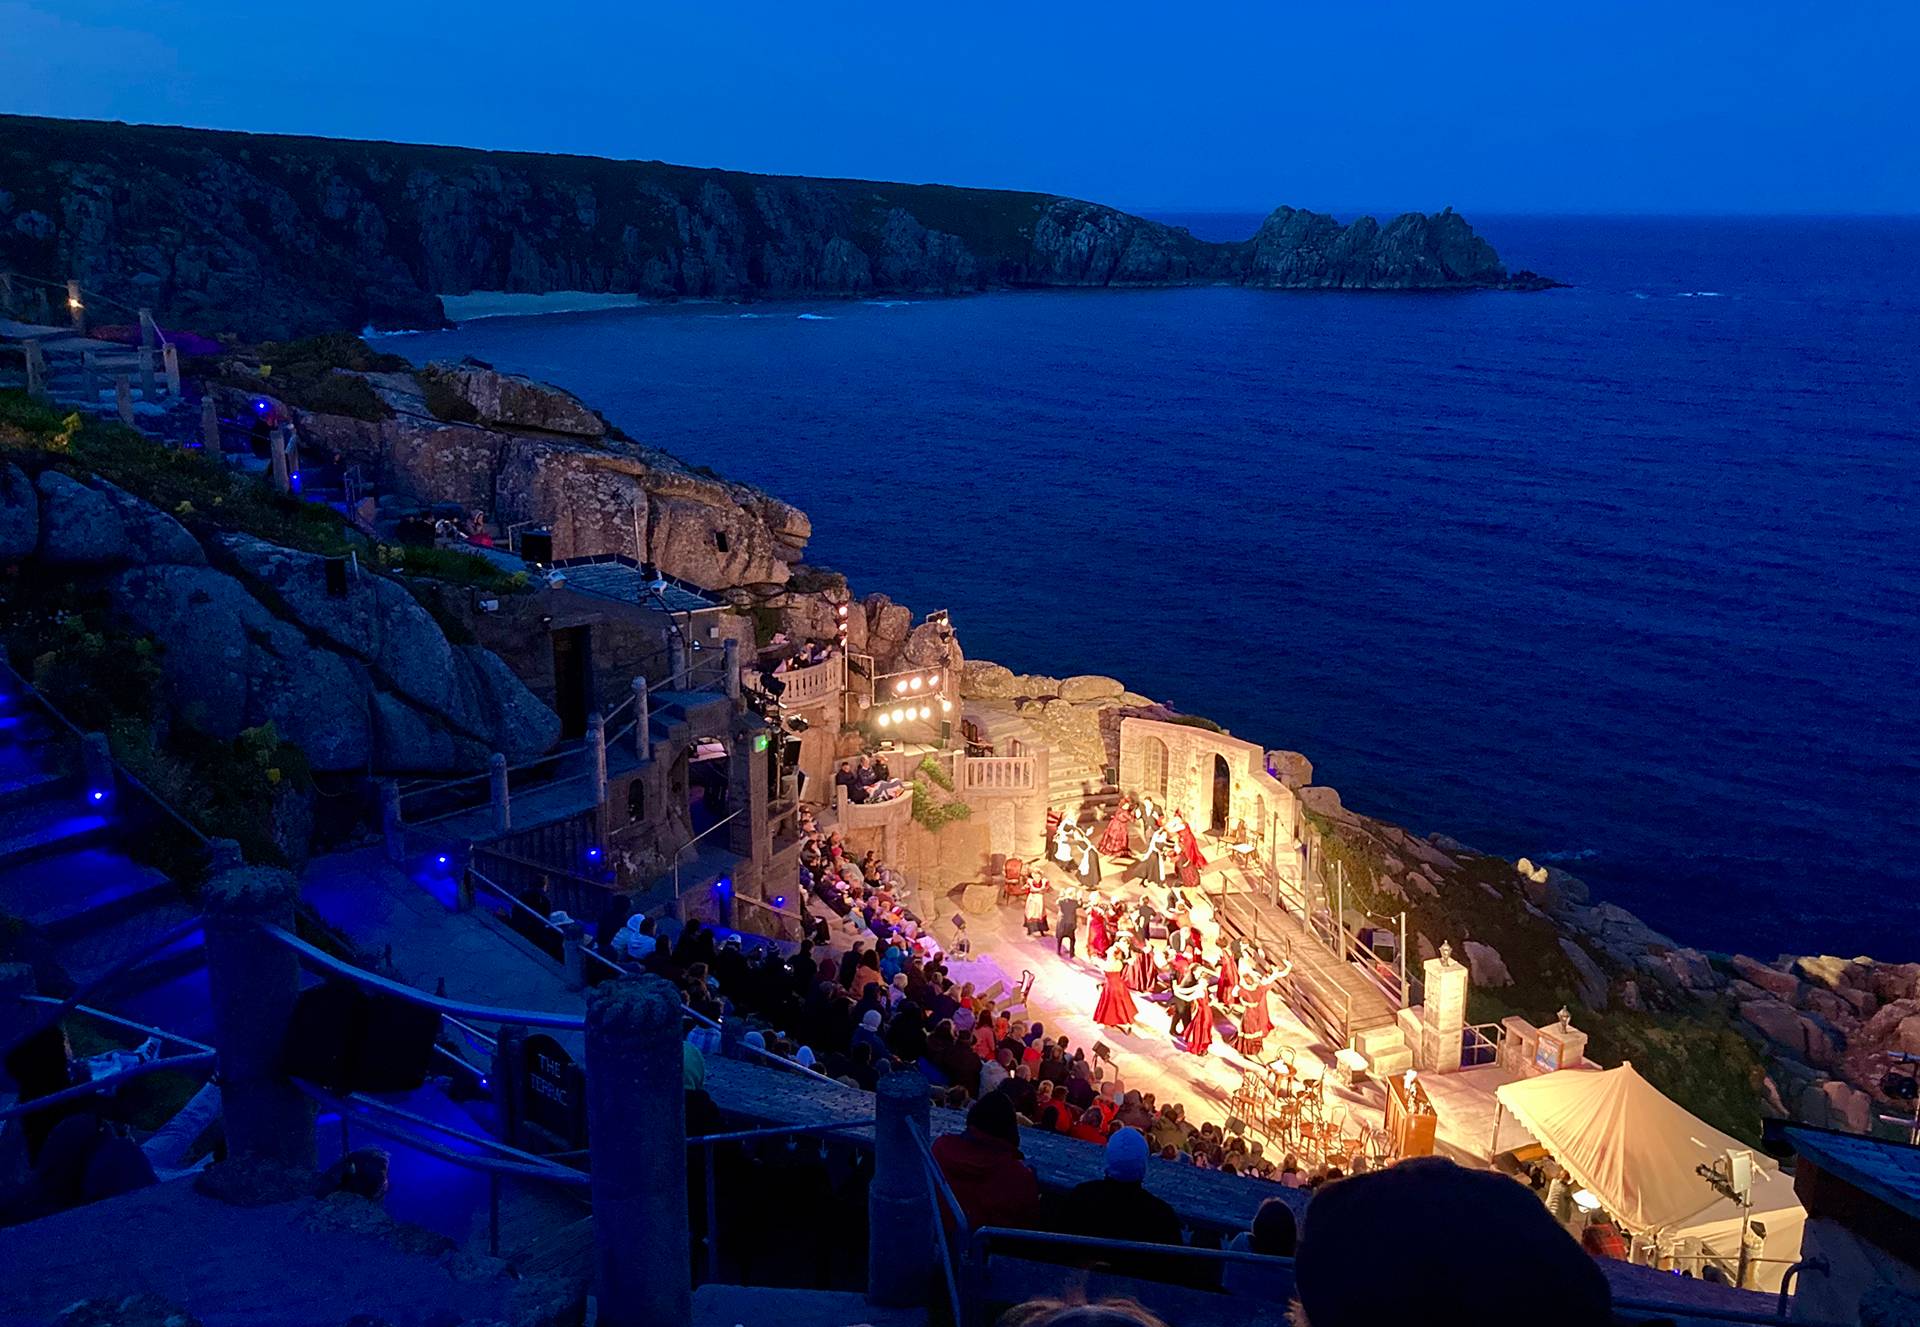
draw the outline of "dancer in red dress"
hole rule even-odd
[[[1268,1001],[1268,993],[1275,979],[1255,968],[1249,970],[1243,989],[1246,1007],[1233,1042],[1234,1048],[1250,1058],[1258,1058],[1263,1048],[1264,1041],[1274,1028]]]
[[[1177,844],[1177,865],[1179,878],[1183,886],[1190,890],[1198,890],[1199,871],[1207,865],[1207,860],[1199,847],[1196,837],[1182,812],[1176,812],[1167,825]]]
[[[1154,988],[1157,971],[1155,956],[1149,945],[1142,943],[1134,951],[1124,970],[1124,978],[1130,990],[1149,994]]]
[[[1239,966],[1230,945],[1221,949],[1219,956],[1219,971],[1214,999],[1222,1006],[1236,1005],[1241,997],[1241,980]]]
[[[1112,857],[1123,854],[1131,856],[1131,828],[1133,820],[1133,810],[1129,801],[1123,799],[1117,805],[1097,845],[1098,850],[1104,857]]]
[[[1214,1037],[1215,1023],[1207,984],[1203,982],[1200,991],[1192,1003],[1192,1011],[1181,1038],[1187,1051],[1192,1054],[1203,1055],[1209,1053]]]
[[[1123,946],[1109,954],[1103,964],[1103,986],[1093,1017],[1096,1023],[1130,1034],[1137,1009],[1124,977]]]
[[[1112,943],[1111,926],[1111,913],[1097,891],[1088,898],[1088,948],[1091,955],[1098,960],[1104,960]]]

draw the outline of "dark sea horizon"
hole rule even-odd
[[[452,330],[382,339],[415,361],[466,355],[569,387],[643,441],[795,502],[814,518],[809,558],[923,612],[949,608],[968,655],[1048,674],[1105,673],[1267,746],[1301,750],[1353,809],[1500,853],[1560,864],[1681,942],[1723,951],[1920,955],[1920,218],[1470,216],[1507,263],[1571,283],[1540,294],[1291,293],[1216,287],[1145,291],[1039,291],[943,299],[663,305],[616,312],[477,320]],[[1245,239],[1257,215],[1162,215],[1206,239]]]

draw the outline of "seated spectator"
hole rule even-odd
[[[986,1225],[1024,1227],[1036,1225],[1040,1209],[1040,1191],[1034,1171],[1024,1161],[1019,1150],[1018,1125],[1010,1103],[1003,1095],[987,1095],[970,1109],[965,1132],[935,1139],[931,1152],[971,1227]]]
[[[1311,1219],[1300,1242],[1295,1269],[1298,1298],[1311,1327],[1373,1327],[1382,1323],[1417,1322],[1423,1327],[1533,1327],[1549,1320],[1556,1327],[1606,1327],[1612,1320],[1610,1288],[1598,1266],[1525,1188],[1496,1173],[1467,1170],[1441,1158],[1416,1158],[1387,1169],[1325,1187],[1314,1199]],[[1379,1274],[1382,1232],[1445,1228],[1452,1237],[1445,1241],[1396,1240],[1392,1275]],[[1460,1285],[1460,1268],[1497,1264],[1503,1272],[1450,1295],[1435,1288]]]
[[[1106,1143],[1106,1172],[1103,1178],[1084,1182],[1066,1194],[1059,1207],[1057,1228],[1066,1233],[1101,1238],[1176,1245],[1184,1243],[1180,1220],[1170,1205],[1143,1187],[1148,1155],[1147,1139],[1137,1130],[1122,1127]]]
[[[1268,1197],[1257,1211],[1249,1231],[1235,1235],[1226,1247],[1231,1251],[1256,1253],[1278,1258],[1294,1257],[1297,1238],[1296,1216],[1285,1199]],[[1229,1261],[1224,1267],[1222,1285],[1229,1294],[1263,1299],[1283,1304],[1293,1299],[1294,1277],[1290,1268]]]
[[[1080,1140],[1103,1144],[1107,1140],[1101,1112],[1096,1108],[1089,1106],[1067,1132],[1070,1137]]]

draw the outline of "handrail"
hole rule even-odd
[[[417,1150],[466,1168],[547,1181],[570,1186],[585,1187],[591,1184],[591,1174],[570,1168],[545,1164],[533,1165],[460,1152],[394,1124],[364,1114],[354,1113],[351,1121],[362,1127],[404,1143]],[[346,1120],[345,1100],[332,1095],[298,1078],[291,1080],[302,1093],[320,1104],[333,1107]],[[494,1141],[450,1130],[460,1137],[483,1143]]]
[[[8,1053],[29,1038],[56,1024],[65,1014],[80,1007],[80,1002],[94,992],[113,983],[126,972],[200,927],[203,919],[196,915],[180,922],[128,955],[123,957],[94,979],[58,1001],[53,1014],[0,1053]],[[54,1003],[49,996],[47,1003]]]
[[[124,778],[132,787],[189,833],[203,847],[210,847],[212,840],[182,814],[135,775],[109,749],[107,753],[109,761],[119,777]],[[88,734],[76,724],[11,664],[4,652],[0,650],[0,666],[33,700],[83,742]]]
[[[159,1072],[195,1068],[216,1063],[216,1053],[210,1050],[180,1056],[164,1057],[142,1062],[123,1070],[0,1110],[0,1122],[32,1114],[69,1101],[96,1094],[110,1087]]]
[[[930,1141],[916,1123],[909,1122],[906,1130],[915,1144],[915,1150],[927,1175],[935,1200],[930,1204],[934,1238],[939,1249],[941,1266],[947,1290],[952,1323],[959,1327],[964,1322],[960,1292],[954,1265],[953,1245],[947,1233],[941,1210],[944,1205],[948,1209],[955,1232],[962,1238],[968,1238],[967,1219],[931,1152]]]
[[[794,1126],[773,1126],[756,1129],[687,1137],[686,1142],[690,1148],[765,1138],[809,1136],[821,1135],[874,1126],[877,1122],[873,1117],[859,1120],[839,1121],[818,1125]]]
[[[383,977],[335,958],[278,926],[268,925],[263,928],[266,934],[290,948],[307,961],[365,988],[392,995],[409,1002],[477,1021],[584,1031],[584,1015],[570,1015],[483,1005],[428,994],[406,984]]]
[[[468,873],[471,878],[506,901],[511,907],[530,916],[539,924],[563,939],[565,934],[564,929],[553,923],[551,919],[514,896],[496,882],[488,878],[477,869],[469,866]]]
[[[169,1041],[200,1051],[212,1052],[215,1048],[160,1027],[141,1023],[107,1011],[84,1005],[71,1005],[70,1010],[75,1012],[165,1041]],[[24,995],[19,997],[23,1003],[66,1007],[64,1001],[56,997],[37,995]]]

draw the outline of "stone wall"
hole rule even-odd
[[[1198,834],[1208,830],[1214,805],[1216,760],[1224,761],[1230,780],[1226,825],[1242,819],[1260,835],[1261,856],[1277,869],[1293,869],[1297,864],[1296,846],[1300,836],[1299,804],[1295,792],[1265,770],[1265,748],[1210,729],[1128,716],[1120,721],[1120,786],[1132,795],[1151,795],[1165,807],[1182,812]]]

